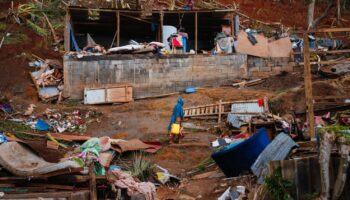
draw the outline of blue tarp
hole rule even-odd
[[[212,153],[212,157],[217,164],[223,172],[227,177],[239,176],[242,171],[249,171],[252,164],[253,164],[260,154],[268,145],[270,141],[265,128],[261,128],[252,136],[248,139],[233,147],[228,149],[222,150],[213,154]]]

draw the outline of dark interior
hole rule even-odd
[[[72,27],[78,46],[82,48],[86,46],[86,36],[88,32],[95,42],[103,46],[107,49],[116,45],[117,15],[115,10],[104,10],[94,11],[93,15],[88,9],[76,8],[71,8],[70,11]],[[134,40],[140,43],[146,42],[161,41],[160,32],[160,12],[154,12],[149,16],[142,16],[141,12],[135,11],[120,11],[120,46],[128,44],[129,40]],[[230,25],[232,16],[230,11],[202,11],[198,13],[198,50],[211,50],[214,46],[214,39],[217,33],[221,31],[221,25]],[[163,25],[175,26],[178,30],[182,28],[188,33],[189,37],[188,43],[189,49],[195,49],[195,12],[168,12],[164,11]]]

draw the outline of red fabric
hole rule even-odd
[[[172,45],[175,47],[182,47],[182,46],[177,39],[178,38],[173,37],[172,40]]]
[[[258,99],[258,103],[257,101],[259,107],[263,107],[264,105],[264,99]]]

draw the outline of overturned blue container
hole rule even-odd
[[[248,139],[244,141],[239,144],[227,149],[222,150],[218,152],[212,154],[211,158],[212,157],[216,163],[227,177],[239,176],[241,172],[245,171],[249,171],[251,166],[255,161],[263,150],[267,147],[270,142],[268,135],[265,128],[261,128],[252,136]]]

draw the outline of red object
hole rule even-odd
[[[152,147],[144,150],[142,150],[148,153],[155,153],[162,148],[162,146],[160,142],[142,142],[150,146]]]
[[[234,136],[232,137],[235,139],[246,138],[246,135],[242,133]]]
[[[264,99],[258,99],[258,103],[257,101],[259,107],[263,107],[264,105]]]
[[[173,37],[172,40],[172,45],[175,47],[182,47],[182,46],[179,42],[176,37]]]

